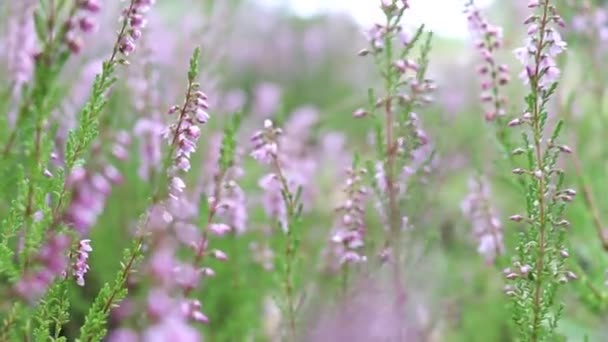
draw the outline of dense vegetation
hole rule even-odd
[[[470,40],[457,42],[434,34],[424,25],[412,27],[406,19],[416,13],[416,1],[378,0],[381,22],[362,30],[348,17],[335,14],[304,19],[244,1],[173,1],[25,0],[0,2],[0,280],[0,341],[604,341],[608,335],[608,246],[606,180],[608,149],[603,143],[608,127],[605,102],[608,10],[603,2],[556,0],[500,1],[485,9],[468,0],[453,17],[469,24]]]

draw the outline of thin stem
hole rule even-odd
[[[541,309],[545,248],[545,235],[546,221],[545,198],[545,170],[543,158],[542,139],[542,129],[540,121],[541,111],[538,99],[538,84],[541,72],[540,67],[544,42],[545,29],[548,19],[548,12],[549,0],[543,2],[543,15],[541,19],[539,28],[540,36],[537,50],[535,54],[535,68],[534,77],[531,77],[532,90],[534,95],[533,108],[533,120],[532,124],[533,128],[535,154],[538,170],[542,173],[538,180],[537,189],[539,212],[539,228],[539,243],[535,274],[536,276],[536,281],[533,300],[533,317],[531,341],[536,342],[538,339],[542,307]]]
[[[402,316],[402,310],[405,298],[402,280],[402,274],[400,266],[401,260],[401,255],[399,245],[400,240],[401,216],[397,195],[395,162],[398,147],[394,135],[395,117],[392,106],[392,101],[394,96],[395,86],[393,63],[393,48],[392,44],[393,32],[402,16],[405,9],[404,6],[395,17],[387,12],[386,17],[386,28],[387,32],[385,36],[384,46],[385,56],[385,70],[383,71],[385,75],[385,94],[384,105],[386,141],[385,151],[386,155],[385,170],[385,179],[388,198],[388,220],[390,233],[386,242],[386,247],[391,247],[392,261],[393,284],[396,297],[395,304],[395,311],[396,316]],[[402,331],[401,327],[397,327],[397,336],[398,340],[402,340]]]
[[[287,228],[287,241],[285,249],[286,262],[285,271],[284,288],[287,299],[289,328],[291,339],[291,341],[296,341],[297,334],[296,329],[296,310],[297,310],[295,302],[295,287],[293,281],[293,264],[295,257],[295,250],[293,228],[292,221],[295,217],[296,204],[294,201],[294,197],[290,190],[286,179],[283,173],[278,157],[274,155],[272,160],[274,169],[279,180],[284,194],[286,207],[287,207],[287,220],[286,224]]]
[[[197,247],[193,264],[195,268],[202,262],[205,255],[206,247],[208,241],[209,227],[213,221],[220,203],[221,201],[221,187],[227,170],[223,169],[215,178],[213,201],[212,205],[208,213],[206,222],[200,242]],[[184,291],[184,296],[188,296],[194,288],[185,288]]]
[[[28,185],[27,203],[24,214],[25,223],[24,224],[23,237],[23,241],[27,244],[28,227],[31,225],[32,221],[30,217],[33,213],[34,182],[30,181]],[[41,123],[40,120],[37,124],[35,135],[34,167],[34,173],[38,173],[40,165],[40,148],[42,131]],[[25,260],[24,262],[23,273],[26,273],[29,263],[28,248],[24,248],[24,256]],[[29,176],[33,179],[33,174]]]
[[[133,251],[130,257],[128,262],[124,268],[119,281],[121,285],[116,288],[122,289],[134,264],[134,262],[139,254],[143,245],[144,235],[143,233],[137,240],[136,247]],[[112,305],[115,297],[118,291],[114,291],[105,303],[102,312],[107,313]]]

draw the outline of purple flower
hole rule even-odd
[[[228,233],[232,230],[231,227],[226,224],[220,223],[213,223],[209,225],[209,231],[214,234],[220,236],[226,235]]]
[[[42,296],[57,277],[64,274],[68,265],[67,252],[70,243],[68,235],[59,234],[50,236],[45,244],[43,244],[39,250],[36,260],[42,267],[38,269],[34,269],[30,268],[14,286],[14,290],[18,296],[30,301],[34,301]]]
[[[259,162],[265,164],[270,164],[277,155],[278,151],[278,145],[277,141],[278,137],[283,131],[279,128],[274,128],[271,120],[267,119],[264,122],[264,129],[255,133],[251,139],[254,146],[253,150],[250,155]]]
[[[478,242],[478,252],[485,257],[486,262],[491,263],[495,260],[497,256],[503,254],[505,249],[503,239],[502,225],[491,203],[491,197],[489,185],[485,178],[472,178],[469,182],[469,186],[470,192],[461,204],[461,209],[463,213],[471,222],[473,234]]]
[[[84,286],[84,276],[89,269],[88,261],[89,253],[93,250],[90,244],[90,239],[84,239],[79,242],[79,248],[77,252],[76,260],[73,264],[73,275],[76,279],[77,284],[80,286]]]
[[[224,219],[231,228],[238,234],[244,233],[247,228],[248,213],[247,210],[245,193],[234,180],[228,179],[224,184],[220,204],[218,207],[218,216]]]
[[[176,122],[170,125],[165,133],[165,137],[172,148],[172,165],[169,171],[170,180],[169,185],[169,194],[172,198],[176,199],[180,197],[185,188],[185,183],[178,174],[188,171],[190,168],[190,159],[191,155],[196,149],[200,135],[200,127],[197,125],[207,122],[209,116],[206,111],[208,107],[207,102],[207,95],[201,91],[194,89],[187,99],[185,105],[181,109],[177,106],[172,107],[169,111],[170,116],[179,111],[179,116]]]
[[[201,307],[200,301],[196,300],[189,300],[182,303],[182,310],[185,315],[190,319],[194,321],[207,324],[209,321],[208,317],[200,311]]]
[[[131,5],[123,10],[123,15],[121,19],[126,22],[125,32],[119,39],[118,49],[123,55],[128,56],[136,50],[136,41],[140,38],[141,34],[140,30],[144,28],[147,22],[145,15],[149,10],[150,8],[155,2],[154,0],[131,0]]]
[[[277,111],[279,105],[281,100],[282,92],[281,88],[278,85],[270,83],[261,83],[255,88],[254,93],[254,100],[252,112],[258,116],[267,116],[272,114]]]
[[[489,24],[472,1],[465,6],[465,11],[471,32],[476,40],[475,45],[479,52],[484,64],[479,67],[479,73],[482,78],[482,93],[481,98],[487,108],[484,116],[487,121],[494,121],[497,117],[506,115],[505,106],[506,99],[500,95],[500,88],[508,83],[509,79],[508,67],[506,65],[497,63],[494,56],[496,50],[502,46],[502,28]]]
[[[563,22],[561,18],[552,6],[551,10],[553,15],[542,25],[543,29],[540,33],[540,17],[534,14],[525,21],[528,26],[528,36],[523,47],[517,48],[514,52],[518,60],[523,64],[524,68],[519,76],[525,84],[528,84],[531,77],[535,82],[534,86],[538,86],[541,89],[546,89],[558,80],[560,75],[560,71],[556,65],[555,58],[565,50],[567,46],[556,29],[550,26],[551,21],[559,24]],[[539,1],[529,4],[530,9],[539,7]]]
[[[86,236],[91,228],[95,223],[98,217],[102,212],[111,190],[111,184],[115,183],[121,179],[120,175],[115,168],[107,168],[101,173],[90,173],[81,167],[76,167],[71,173],[65,185],[73,191],[72,199],[70,204],[64,215],[64,221],[78,231],[81,235]]]
[[[345,197],[343,204],[336,208],[337,217],[332,236],[331,241],[334,245],[334,252],[338,258],[340,264],[361,262],[366,260],[366,257],[359,254],[359,250],[364,246],[365,228],[365,202],[368,194],[368,190],[364,185],[363,178],[366,172],[364,169],[353,170],[352,168],[347,168],[344,191]]]
[[[142,334],[142,340],[148,342],[166,342],[170,341],[191,342],[200,342],[201,338],[199,332],[194,328],[187,324],[186,320],[170,314],[169,316],[157,323],[147,328]]]
[[[111,332],[108,337],[108,342],[138,342],[140,341],[139,336],[137,332],[131,329],[124,328],[120,328]]]

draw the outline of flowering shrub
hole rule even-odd
[[[102,1],[92,0],[26,0],[0,3],[0,185],[0,341],[533,341],[603,341],[608,333],[601,321],[608,311],[608,231],[604,223],[608,203],[602,196],[607,149],[601,142],[608,126],[604,108],[606,79],[602,66],[608,29],[608,9],[604,2],[555,0],[497,1],[488,8],[469,0],[451,17],[469,27],[470,39],[456,42],[410,22],[419,1],[383,0],[377,2],[378,22],[364,29],[347,17],[330,14],[306,20],[247,1],[157,2],[153,0]]]

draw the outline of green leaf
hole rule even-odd
[[[200,53],[200,49],[198,46],[194,51],[190,60],[190,67],[188,73],[188,78],[190,82],[191,83],[195,81],[198,76],[199,67]]]

